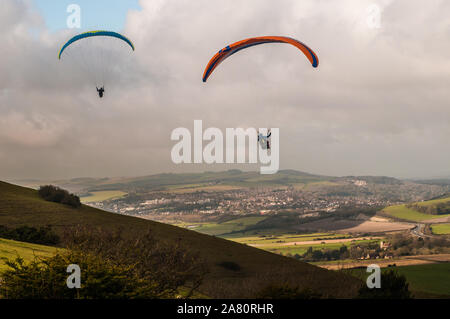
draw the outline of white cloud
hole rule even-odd
[[[416,0],[383,1],[251,0],[175,0],[141,1],[142,10],[129,12],[124,33],[134,41],[136,49],[118,78],[110,79],[118,85],[108,86],[105,100],[98,100],[94,89],[85,82],[79,72],[56,60],[56,52],[71,32],[49,33],[43,26],[42,20],[25,1],[4,0],[0,12],[0,61],[0,142],[3,156],[0,165],[0,177],[45,177],[49,175],[79,176],[86,175],[134,175],[185,168],[173,166],[170,161],[170,131],[179,126],[192,127],[194,119],[202,119],[205,126],[228,127],[281,127],[281,167],[334,175],[367,174],[410,176],[448,174],[450,113],[449,102],[450,64],[447,56],[450,49],[450,4],[446,0],[425,2]],[[288,45],[266,45],[242,51],[220,65],[206,84],[200,82],[204,67],[215,52],[231,42],[258,35],[286,35],[300,39],[317,51],[320,61],[319,69],[313,69],[298,51]],[[377,4],[381,7],[380,29],[371,29],[366,23],[367,6]],[[39,28],[38,37],[29,33],[29,28]],[[5,154],[16,160],[5,160]]]

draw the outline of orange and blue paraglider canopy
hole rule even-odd
[[[218,65],[230,56],[234,54],[243,49],[253,46],[268,43],[283,43],[290,44],[298,48],[308,59],[314,68],[318,67],[319,61],[317,55],[307,46],[301,42],[295,39],[289,37],[277,36],[263,36],[261,37],[255,37],[243,40],[237,42],[227,46],[214,55],[214,56],[209,62],[204,72],[203,77],[203,82],[206,82],[209,77]]]

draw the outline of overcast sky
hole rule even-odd
[[[450,176],[450,59],[450,0],[428,0],[369,1],[361,0],[326,1],[308,0],[140,0],[140,9],[132,0],[129,8],[109,8],[120,23],[112,24],[105,13],[99,16],[99,29],[108,26],[131,38],[137,50],[128,54],[109,83],[105,98],[100,100],[86,75],[57,60],[57,51],[76,31],[57,27],[59,13],[64,22],[68,15],[64,7],[21,0],[2,0],[0,13],[0,179],[132,176],[164,172],[182,172],[229,169],[230,166],[174,165],[169,155],[175,142],[170,140],[171,131],[179,126],[193,129],[194,120],[203,120],[204,127],[280,128],[280,167],[327,175],[386,175],[398,177]],[[282,35],[296,38],[310,46],[319,55],[320,65],[315,70],[295,47],[279,44],[263,45],[243,50],[220,65],[205,84],[201,81],[204,68],[212,56],[226,45],[250,36]],[[92,24],[93,8],[82,7],[87,1],[81,1],[82,15],[89,15],[89,28]]]

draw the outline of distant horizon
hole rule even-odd
[[[6,178],[4,179],[0,177],[0,181],[11,183],[22,182],[44,182],[67,181],[71,181],[79,179],[105,179],[103,178],[112,179],[124,179],[148,177],[167,174],[181,175],[184,174],[196,174],[219,173],[223,173],[231,171],[239,171],[245,173],[255,173],[259,174],[259,171],[255,170],[249,170],[233,168],[220,170],[205,170],[200,172],[196,171],[187,171],[183,172],[175,171],[168,171],[138,175],[128,175],[106,176],[79,176],[63,178],[64,177],[48,178],[50,179],[42,178]],[[351,177],[387,177],[405,181],[410,180],[412,181],[429,180],[450,179],[450,175],[415,177],[403,177],[384,175],[369,175],[365,174],[357,175],[331,175],[321,174],[290,168],[284,168],[286,169],[281,169],[274,175],[281,173],[285,173],[288,171],[294,171],[297,173],[301,173],[315,176],[332,177],[340,178]]]

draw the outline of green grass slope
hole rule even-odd
[[[450,217],[450,214],[435,215],[422,213],[407,207],[404,205],[397,205],[393,206],[382,209],[384,213],[391,216],[402,220],[420,222],[426,220],[437,219],[441,218]],[[422,205],[426,205],[425,201]]]
[[[76,209],[59,204],[45,201],[39,198],[35,190],[0,182],[0,225],[15,227],[25,225],[37,227],[51,225],[56,232],[62,232],[66,226],[82,225],[99,226],[109,229],[123,228],[126,235],[132,236],[150,229],[157,239],[174,242],[179,240],[188,248],[199,253],[208,263],[210,271],[205,280],[201,290],[209,296],[219,298],[247,297],[246,293],[256,287],[262,287],[266,284],[273,282],[287,282],[300,287],[308,287],[320,292],[325,296],[340,297],[351,297],[356,294],[360,284],[359,280],[345,274],[336,273],[288,258],[227,240],[202,234],[182,228],[133,217],[110,213],[86,206]],[[217,265],[225,261],[235,262],[242,268],[238,271],[232,271]]]
[[[32,261],[36,257],[46,257],[51,256],[56,253],[58,249],[54,247],[21,242],[10,240],[0,238],[0,271],[7,269],[5,262],[6,259],[14,259],[20,256],[22,258],[26,261]]]

